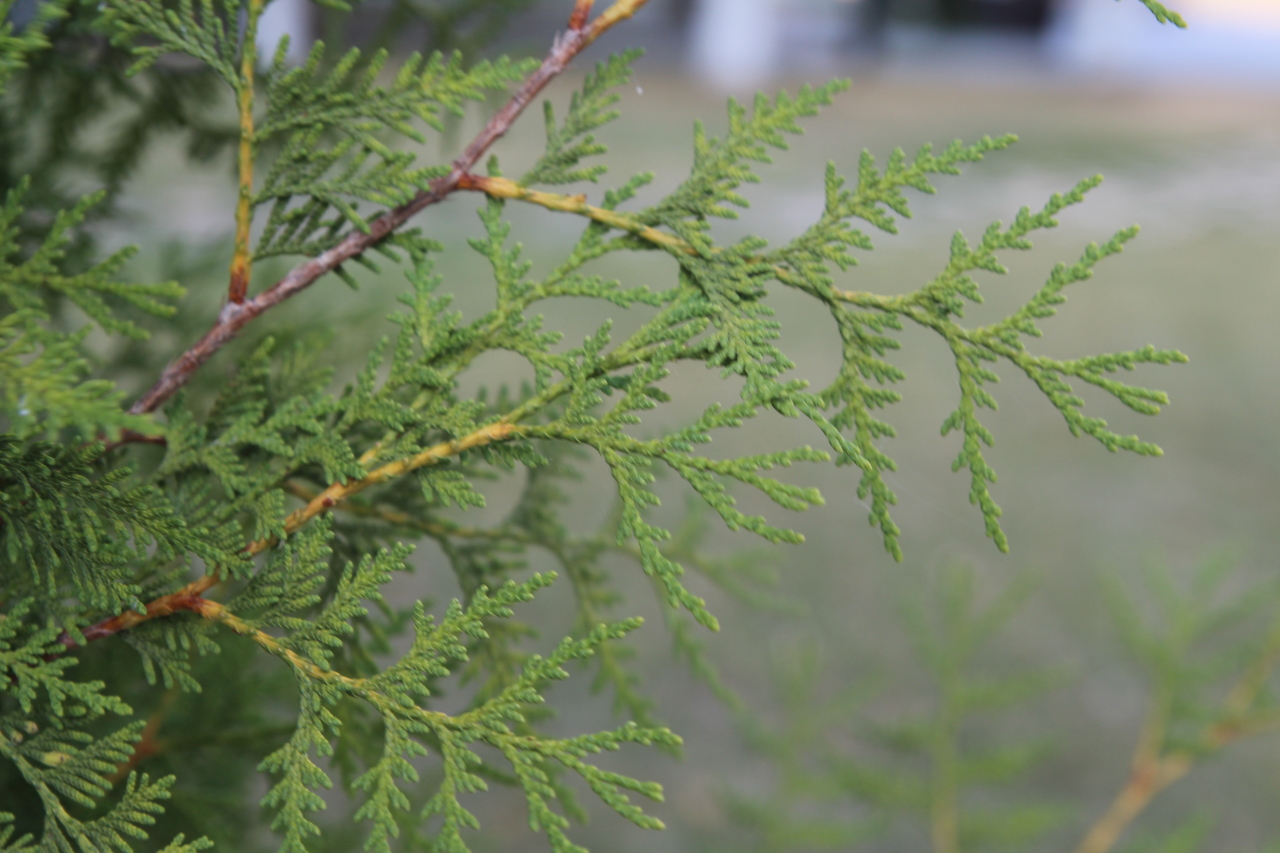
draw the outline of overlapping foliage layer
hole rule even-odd
[[[648,574],[691,666],[713,679],[686,618],[715,629],[715,618],[683,581],[689,567],[734,590],[750,572],[704,560],[651,518],[658,471],[673,473],[726,524],[779,544],[799,541],[795,532],[737,508],[731,488],[755,489],[788,511],[821,503],[819,492],[772,476],[775,468],[828,461],[854,467],[888,551],[900,559],[887,414],[904,374],[888,359],[906,322],[935,331],[951,350],[958,376],[958,403],[941,430],[961,434],[955,468],[967,470],[987,534],[1006,549],[984,450],[994,439],[980,420],[1001,362],[1027,375],[1077,435],[1148,456],[1159,449],[1083,413],[1075,385],[1094,385],[1138,413],[1155,414],[1165,396],[1117,380],[1118,370],[1184,360],[1180,353],[1152,348],[1063,360],[1033,354],[1026,345],[1075,285],[1134,235],[1129,229],[1055,270],[1018,311],[990,326],[963,326],[965,305],[981,300],[975,272],[1005,272],[1002,259],[1098,183],[1092,178],[970,241],[957,233],[946,268],[922,287],[896,297],[843,289],[858,254],[910,212],[906,195],[1012,144],[1011,136],[892,154],[882,166],[865,153],[848,179],[829,165],[823,214],[789,243],[717,242],[713,221],[733,217],[773,151],[848,84],[838,82],[731,107],[722,139],[695,128],[692,170],[674,191],[647,207],[634,204],[648,173],[606,189],[599,204],[537,188],[603,179],[595,130],[616,117],[614,89],[628,82],[634,52],[598,64],[559,121],[548,105],[546,154],[515,182],[492,159],[484,175],[419,161],[411,147],[470,101],[484,101],[534,72],[537,63],[333,51],[317,44],[301,68],[254,54],[261,0],[105,3],[42,2],[36,21],[0,32],[0,81],[10,87],[3,108],[63,147],[34,161],[8,121],[3,174],[12,178],[0,216],[0,637],[0,791],[19,807],[0,812],[0,850],[129,850],[173,826],[185,829],[165,850],[199,850],[213,836],[236,848],[260,842],[238,788],[227,794],[248,772],[197,753],[227,738],[254,750],[274,782],[263,802],[281,850],[422,848],[463,852],[478,821],[467,797],[499,780],[523,790],[531,824],[558,851],[573,850],[567,819],[581,814],[564,777],[577,776],[616,813],[646,828],[660,825],[628,799],[628,792],[659,800],[659,788],[591,764],[590,756],[628,744],[675,746],[626,665],[623,639],[639,620],[607,621],[616,602],[601,556],[622,553]],[[95,335],[142,339],[184,294],[178,285],[123,282],[125,251],[93,263],[93,244],[76,236],[95,205],[107,205],[157,128],[185,133],[197,157],[237,151],[241,191],[233,272],[279,254],[312,264],[427,192],[478,191],[488,195],[471,248],[492,268],[494,308],[475,318],[455,313],[430,257],[445,248],[417,231],[398,228],[368,246],[405,268],[403,307],[351,386],[334,391],[323,345],[261,342],[212,401],[167,393],[162,416],[123,409],[116,365],[88,345]],[[629,722],[606,732],[556,739],[540,729],[542,690],[590,656]],[[841,368],[828,385],[811,387],[782,349],[771,294],[795,288],[825,305],[837,329]],[[560,563],[579,608],[571,634],[544,657],[532,654],[512,611],[552,580],[520,571],[529,549],[544,549]],[[136,104],[112,145],[83,155],[109,196],[62,200],[57,168],[81,155],[76,138],[86,121],[119,103],[93,87],[69,94],[88,68]],[[581,237],[549,275],[534,277],[504,215],[508,204],[531,204],[582,218]],[[434,619],[423,601],[404,611],[381,594],[421,536],[435,541],[455,574],[459,596]],[[737,402],[711,405],[685,427],[644,439],[646,414],[679,398],[669,372],[682,361],[717,370]],[[783,448],[728,459],[704,452],[717,434],[765,413],[811,421],[827,449]],[[559,514],[583,452],[604,460],[617,486],[617,507],[597,536],[573,537]],[[616,338],[608,324],[566,348],[547,300],[568,296],[603,300],[644,317],[634,332]],[[482,354],[512,352],[529,363],[535,380],[517,395],[463,397],[458,381]],[[590,270],[607,254],[658,251],[673,259],[674,282],[658,291],[602,279]],[[465,526],[452,511],[484,505],[477,481],[497,476],[522,491],[513,511],[493,526]],[[336,772],[352,794],[355,834],[321,831],[316,815]],[[222,126],[191,107],[225,97],[238,104],[238,124]],[[457,680],[473,685],[463,711],[440,711],[436,698]],[[194,712],[194,693],[225,708],[215,719]],[[621,0],[601,16],[621,20],[643,2]],[[186,735],[157,735],[174,718]],[[163,443],[156,459],[134,449]],[[355,284],[347,267],[324,268]]]

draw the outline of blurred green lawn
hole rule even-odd
[[[886,446],[901,468],[892,478],[907,561],[895,565],[870,527],[850,469],[793,469],[783,476],[822,487],[827,506],[793,518],[745,493],[741,503],[804,532],[806,544],[775,553],[785,592],[809,608],[802,619],[758,614],[704,589],[725,630],[706,640],[727,681],[766,714],[775,706],[763,662],[804,640],[819,641],[830,691],[876,676],[884,686],[870,710],[888,719],[929,699],[901,635],[895,601],[951,560],[971,564],[985,588],[998,589],[1019,573],[1035,572],[1041,587],[992,655],[995,669],[1065,667],[1074,680],[998,730],[1049,736],[1064,744],[1030,787],[1078,807],[1074,822],[1045,849],[1064,849],[1122,783],[1142,707],[1142,677],[1119,655],[1098,595],[1097,573],[1133,574],[1145,559],[1164,562],[1183,575],[1221,548],[1236,553],[1242,579],[1274,576],[1280,543],[1277,365],[1280,361],[1280,96],[1215,90],[1149,90],[1039,82],[996,87],[864,77],[808,128],[746,194],[754,204],[739,221],[716,227],[726,239],[749,232],[780,240],[803,229],[821,210],[823,164],[829,159],[850,176],[864,147],[883,159],[891,149],[1012,131],[1023,141],[955,178],[940,178],[938,196],[911,198],[916,216],[897,237],[874,235],[877,249],[841,280],[845,287],[892,293],[920,286],[942,267],[955,228],[975,239],[993,218],[1005,220],[1098,171],[1108,180],[1029,252],[1006,259],[1011,275],[983,280],[988,303],[970,312],[972,323],[995,318],[1029,296],[1057,261],[1075,261],[1086,244],[1136,221],[1144,233],[1089,282],[1078,284],[1034,351],[1064,357],[1153,345],[1189,353],[1190,365],[1142,370],[1127,379],[1169,391],[1173,403],[1159,418],[1143,418],[1085,391],[1089,412],[1162,445],[1167,455],[1157,460],[1110,454],[1087,439],[1076,440],[1027,380],[1001,367],[1000,411],[985,416],[998,441],[990,456],[1013,553],[1001,556],[983,535],[981,517],[967,502],[968,476],[949,472],[959,441],[937,433],[956,399],[955,372],[938,340],[910,329],[895,362],[907,372],[903,402],[886,413],[900,435]],[[764,792],[769,767],[744,749],[728,713],[671,658],[656,607],[635,567],[618,565],[632,600],[617,612],[651,617],[637,644],[646,685],[658,698],[658,712],[689,744],[683,761],[633,751],[618,762],[667,786],[667,802],[653,809],[672,828],[657,838],[602,812],[574,837],[594,850],[711,850],[739,843],[717,798],[727,787]],[[623,91],[622,118],[598,135],[612,146],[607,187],[642,169],[657,172],[649,200],[687,173],[694,117],[702,117],[713,135],[725,126],[723,99],[641,63],[637,89]],[[1261,739],[1230,750],[1157,804],[1152,821],[1202,808],[1218,819],[1213,851],[1253,851],[1280,834],[1277,746]],[[177,159],[162,155],[140,179],[134,201],[152,235],[226,235],[231,194],[225,171],[175,176]],[[321,312],[335,327],[334,357],[352,372],[402,287],[389,273],[352,292],[331,279],[274,313],[268,325],[281,330]],[[491,278],[463,241],[479,232],[474,198],[456,198],[427,212],[415,223],[451,249],[437,263],[459,309],[472,316],[492,302]],[[832,375],[837,344],[829,318],[785,294],[779,303],[797,375],[821,382]],[[571,216],[511,208],[514,233],[539,272],[557,260],[581,227]],[[716,439],[712,454],[823,442],[806,424],[774,417]],[[609,724],[608,700],[588,696],[585,677],[552,690],[559,730],[573,734]],[[703,370],[677,373],[681,394],[648,428],[683,423],[713,398],[730,402],[734,391]],[[522,805],[514,798],[482,808],[493,829],[492,850],[542,850],[545,842],[527,833]],[[496,150],[507,174],[518,175],[536,154],[542,123],[534,111]],[[673,263],[656,256],[602,265],[599,272],[660,290],[673,282]],[[548,320],[573,346],[609,314],[602,307],[565,301]],[[423,569],[402,592],[443,600],[455,593],[429,545],[421,546]],[[597,466],[590,473],[572,519],[585,530],[603,515],[611,483]],[[529,373],[516,360],[483,360],[464,387],[522,381]],[[549,649],[567,624],[554,612],[561,590],[530,611]],[[761,545],[713,527],[706,548],[717,555]],[[215,273],[191,301],[212,317],[222,279]],[[924,850],[926,836],[908,835],[866,850]],[[478,110],[441,146],[447,154],[476,127]],[[658,516],[677,524],[685,504],[675,497]],[[205,370],[223,376],[233,363],[226,353]],[[562,106],[573,81],[562,81],[551,95]],[[159,265],[152,242],[140,263]],[[502,511],[500,488],[488,513]]]

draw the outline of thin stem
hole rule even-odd
[[[456,537],[466,539],[517,540],[529,544],[537,544],[534,540],[511,531],[462,526],[448,522],[434,521],[390,508],[344,500],[337,503],[333,508],[361,517],[378,519],[392,525],[418,530],[433,538]],[[284,482],[284,490],[308,503],[315,500],[320,493],[293,480]]]
[[[631,215],[589,204],[584,194],[567,195],[529,189],[507,178],[469,174],[461,176],[457,189],[483,192],[491,197],[528,202],[551,210],[576,214],[631,234],[675,253],[693,256],[699,254],[696,248],[678,236],[650,226]],[[838,291],[833,288],[826,296],[831,299],[883,310],[902,310],[898,304],[902,297],[888,297],[856,291]],[[788,286],[803,288],[792,271],[782,265],[775,265],[771,271],[777,279]]]
[[[164,693],[159,705],[149,717],[140,736],[127,760],[117,765],[116,770],[107,778],[113,785],[124,779],[144,761],[164,751],[167,744],[156,737],[179,692],[177,688],[170,688]]]
[[[338,686],[347,693],[364,699],[377,707],[383,716],[411,716],[435,729],[447,727],[456,720],[442,712],[428,710],[419,706],[406,706],[370,686],[369,679],[350,677],[331,669],[322,667],[291,649],[277,638],[253,626],[216,602],[204,600],[198,612],[205,618],[222,623],[235,632],[252,640],[269,653],[284,660],[297,671],[306,677]],[[463,714],[455,721],[463,722],[470,714]]]
[[[378,244],[420,211],[441,201],[458,189],[462,178],[508,130],[532,100],[557,76],[564,70],[573,58],[613,25],[632,15],[649,0],[617,0],[613,5],[588,26],[562,33],[555,41],[550,52],[539,68],[528,77],[503,108],[493,115],[484,128],[452,164],[450,172],[432,182],[409,201],[371,220],[367,232],[352,231],[328,250],[300,264],[268,289],[255,297],[226,303],[215,323],[204,336],[167,367],[155,383],[130,409],[131,414],[152,413],[188,382],[195,371],[258,316],[308,287],[321,277]]]
[[[1134,766],[1124,788],[1119,792],[1106,813],[1094,824],[1074,853],[1104,853],[1112,849],[1123,833],[1132,822],[1146,807],[1156,795],[1188,773],[1192,766],[1191,757],[1184,755],[1172,755],[1161,759],[1139,763]]]
[[[394,478],[468,450],[506,439],[519,432],[519,427],[504,419],[486,426],[458,439],[440,443],[413,456],[381,466],[359,480],[333,485],[310,500],[307,506],[292,513],[286,520],[284,526],[286,534],[294,532],[316,516],[329,510],[342,499],[358,493],[371,486]],[[219,572],[216,570],[174,592],[149,602],[142,613],[130,610],[87,627],[82,633],[85,643],[101,639],[132,628],[151,619],[181,612],[197,612],[209,602],[202,595],[220,581]],[[279,543],[275,536],[250,542],[242,551],[252,557]],[[68,650],[81,644],[65,632],[58,640]]]
[[[245,301],[252,268],[250,237],[253,215],[252,209],[254,162],[254,87],[257,56],[256,47],[257,28],[265,0],[251,0],[246,9],[247,21],[241,49],[241,65],[237,90],[239,119],[238,190],[234,252],[231,264],[228,296],[230,303],[239,305]]]
[[[132,628],[151,619],[176,613],[193,611],[203,599],[202,595],[219,582],[219,573],[214,571],[186,585],[176,592],[157,598],[147,604],[142,613],[130,610],[92,625],[81,632],[85,643],[101,639]],[[81,644],[64,632],[58,641],[69,650]]]
[[[959,835],[958,770],[958,753],[957,755],[959,672],[949,671],[942,676],[942,704],[935,722],[930,751],[931,776],[930,807],[930,831],[933,853],[960,853]]]
[[[1074,853],[1108,853],[1131,823],[1159,793],[1185,776],[1206,753],[1216,752],[1237,739],[1280,728],[1280,714],[1265,713],[1249,717],[1248,712],[1280,661],[1280,619],[1276,620],[1263,647],[1222,702],[1220,719],[1204,727],[1200,739],[1200,750],[1163,753],[1164,736],[1167,723],[1167,696],[1151,704],[1140,731],[1128,779],[1105,813],[1088,831]]]
[[[529,189],[507,178],[466,174],[459,179],[458,189],[479,191],[495,198],[524,201],[555,211],[574,213],[642,238],[656,245],[681,253],[693,255],[697,252],[690,244],[677,236],[646,225],[630,215],[588,204],[584,194],[567,195]]]
[[[408,458],[392,462],[375,469],[359,480],[333,484],[317,495],[304,507],[290,514],[285,521],[284,530],[286,534],[296,531],[317,515],[330,510],[339,502],[372,486],[403,475],[419,468],[436,464],[444,459],[478,447],[507,439],[520,430],[516,425],[505,420],[493,423],[458,439],[440,443]],[[255,555],[272,547],[279,542],[275,536],[254,541],[245,549],[248,554]]]
[[[580,31],[585,25],[594,1],[595,0],[576,0],[574,8],[569,19],[568,28],[571,31]]]

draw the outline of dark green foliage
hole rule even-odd
[[[81,346],[93,328],[91,324],[66,332],[53,325],[50,306],[65,300],[79,309],[104,332],[145,340],[147,333],[136,324],[120,317],[111,303],[122,304],[160,317],[173,313],[173,307],[160,300],[179,298],[184,292],[176,283],[130,284],[114,280],[133,250],[122,250],[78,274],[66,271],[66,255],[72,233],[99,198],[88,197],[69,210],[59,212],[43,243],[25,258],[19,256],[21,241],[21,216],[26,181],[9,192],[0,211],[0,300],[5,312],[0,321],[0,420],[8,433],[21,438],[57,435],[58,431],[69,427],[82,437],[92,438],[112,428],[128,428],[154,434],[156,427],[147,420],[123,413],[120,405],[122,396],[108,380],[87,380],[90,366]]]
[[[842,289],[841,280],[873,244],[862,223],[891,235],[910,212],[906,195],[1012,144],[1011,136],[860,161],[851,185],[829,164],[824,209],[815,223],[779,247],[755,237],[719,244],[713,220],[735,217],[760,166],[848,83],[730,104],[727,134],[717,139],[695,126],[690,175],[648,208],[626,209],[653,176],[642,173],[603,193],[602,205],[531,189],[602,179],[596,130],[616,117],[614,89],[628,82],[634,50],[596,65],[560,121],[546,107],[546,152],[518,183],[503,178],[496,158],[464,184],[439,184],[455,167],[421,160],[415,144],[532,72],[537,63],[315,47],[302,67],[256,55],[257,0],[143,0],[125,3],[46,2],[26,30],[0,29],[0,84],[6,84],[0,154],[7,195],[0,216],[0,766],[0,791],[25,807],[0,814],[0,850],[139,850],[150,826],[171,851],[261,846],[285,850],[471,850],[479,821],[470,796],[502,783],[522,792],[530,826],[558,853],[581,850],[568,837],[578,781],[612,811],[644,829],[661,825],[629,798],[662,799],[659,786],[596,766],[594,756],[630,744],[679,750],[626,659],[639,618],[618,619],[613,562],[636,563],[652,582],[678,655],[731,706],[736,700],[706,658],[697,629],[719,626],[686,570],[745,600],[778,605],[757,559],[711,560],[696,550],[705,517],[779,545],[801,541],[797,531],[739,508],[734,490],[758,492],[782,509],[799,511],[823,502],[817,490],[778,475],[798,462],[853,465],[889,553],[901,559],[883,415],[904,375],[889,360],[907,320],[940,335],[954,356],[961,396],[942,432],[956,431],[988,534],[1005,549],[978,409],[992,407],[993,362],[1010,362],[1040,388],[1074,433],[1147,456],[1159,450],[1083,414],[1071,380],[1097,386],[1134,411],[1155,415],[1165,396],[1115,380],[1117,370],[1184,360],[1155,348],[1058,361],[1025,348],[1075,284],[1135,234],[1128,230],[1055,271],[1022,308],[989,326],[963,327],[965,303],[981,301],[975,272],[1004,273],[999,253],[1022,248],[1097,179],[988,229],[976,246],[957,233],[946,269],[922,288],[894,297]],[[100,259],[84,228],[92,211],[115,217],[114,197],[158,130],[181,132],[197,160],[233,151],[240,160],[235,268],[248,276],[252,260],[290,254],[355,284],[351,271],[324,256],[406,202],[463,188],[489,193],[471,247],[493,271],[494,307],[472,317],[453,310],[430,256],[445,246],[405,229],[342,257],[373,269],[373,249],[402,266],[408,284],[390,331],[341,389],[322,339],[303,328],[285,345],[236,327],[252,344],[214,394],[165,392],[161,414],[127,413],[116,382],[141,360],[153,371],[181,352],[112,354],[97,338],[142,340],[184,293],[177,285],[121,282],[130,249]],[[964,682],[970,660],[1012,606],[974,608],[964,574],[945,584],[935,613],[913,622],[922,658],[941,686],[937,715],[875,734],[883,748],[933,765],[948,791],[893,769],[825,757],[816,782],[890,813],[918,811],[966,786],[1008,781],[1037,756],[1033,747],[970,752],[954,749],[966,715],[1021,700],[1039,681]],[[818,299],[835,320],[842,352],[834,381],[816,389],[794,375],[771,299],[778,286]],[[556,738],[546,732],[545,690],[589,663],[625,722],[601,732]],[[540,277],[513,237],[505,206],[523,201],[581,217],[583,231],[565,258]],[[526,567],[532,549],[552,557],[572,587],[576,612],[544,658],[513,612],[552,581]],[[487,25],[529,5],[523,0],[474,4],[393,2],[386,26],[415,15],[448,44],[488,39]],[[807,820],[742,804],[743,821],[765,828],[765,848],[855,844],[877,821]],[[721,432],[772,415],[812,422],[827,444],[730,455],[708,452]],[[601,459],[616,484],[616,504],[598,528],[584,535],[565,522],[566,495],[586,456]],[[684,361],[718,372],[727,390],[688,424],[654,434],[652,414],[682,393],[670,373]],[[625,286],[592,273],[593,261],[626,251],[665,251],[679,269],[665,290]],[[956,837],[980,847],[1034,836],[1048,813],[1033,809],[957,818]],[[620,336],[609,323],[565,347],[554,298],[597,299],[639,318]],[[534,380],[517,392],[464,394],[461,381],[483,355],[508,352],[527,362]],[[404,603],[383,595],[420,537],[437,544],[445,572],[428,577],[430,597]],[[761,741],[786,764],[784,806],[800,802],[810,768],[787,757],[817,743],[813,726]],[[698,509],[671,530],[655,521],[656,478],[669,471]],[[491,486],[520,491],[511,511],[468,526],[460,514],[484,506]],[[264,822],[245,800],[254,769],[271,776]],[[798,703],[816,698],[807,662],[784,689]],[[259,307],[234,291],[215,329]],[[68,175],[88,176],[102,191],[74,200],[63,189]],[[333,821],[322,817],[336,780],[346,790]],[[100,146],[84,141],[129,101]]]
[[[91,467],[101,451],[91,445],[80,449],[37,443],[22,445],[12,436],[0,436],[0,546],[5,554],[7,595],[30,596],[39,601],[44,615],[62,622],[68,616],[58,602],[68,595],[90,611],[111,612],[142,607],[143,586],[162,570],[172,578],[171,562],[190,553],[212,565],[237,563],[235,554],[209,541],[201,528],[190,529],[152,486],[138,485],[116,488],[129,477],[129,469],[116,469],[96,477]]]
[[[106,715],[131,715],[131,708],[116,697],[104,694],[102,681],[65,680],[65,671],[76,660],[57,654],[62,650],[57,627],[40,627],[41,621],[29,619],[30,599],[12,605],[0,623],[0,672],[18,705],[6,707],[0,717],[0,754],[37,797],[44,816],[38,840],[27,834],[12,836],[13,813],[0,812],[0,842],[9,850],[130,849],[134,840],[147,838],[146,827],[154,823],[175,779],[171,776],[153,781],[146,776],[130,773],[113,805],[95,818],[77,819],[67,806],[91,808],[116,785],[110,777],[119,763],[128,759],[145,723],[140,721],[92,733],[80,729]]]
[[[111,46],[100,29],[98,4],[76,0],[42,1],[35,5],[34,18],[24,24],[18,43],[0,42],[0,64],[15,72],[0,94],[0,188],[7,193],[26,185],[16,225],[20,229],[16,244],[7,238],[4,252],[25,256],[43,242],[51,226],[83,202],[74,187],[83,186],[86,177],[106,195],[101,202],[81,208],[79,213],[98,220],[121,215],[115,203],[119,190],[158,139],[168,134],[181,134],[193,159],[208,160],[235,139],[234,128],[219,120],[217,78],[203,66],[168,67],[163,63],[130,77],[131,52]],[[68,263],[72,272],[80,272],[94,258],[94,236],[83,228],[71,228]],[[4,3],[5,17],[14,4]]]

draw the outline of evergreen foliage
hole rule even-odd
[[[1005,733],[1001,717],[1060,693],[1079,673],[1043,671],[995,675],[982,674],[984,653],[1036,592],[1034,577],[1024,574],[993,593],[971,568],[949,564],[936,572],[913,574],[911,591],[901,598],[902,621],[916,669],[929,680],[933,702],[924,714],[888,716],[874,705],[889,688],[873,675],[832,698],[823,690],[820,654],[814,645],[794,647],[773,662],[772,674],[786,715],[783,726],[767,726],[749,715],[742,718],[746,739],[778,767],[774,788],[763,799],[730,790],[726,804],[740,826],[753,830],[755,851],[843,850],[883,838],[938,851],[1046,849],[1042,839],[1076,816],[1066,804],[1036,802],[1017,790],[1021,780],[1053,760],[1057,748],[1048,735],[1018,740]],[[1242,581],[1235,561],[1225,553],[1206,561],[1182,584],[1164,564],[1149,562],[1134,588],[1125,588],[1111,575],[1098,576],[1114,630],[1148,684],[1147,704],[1133,750],[1130,775],[1103,815],[1073,848],[1077,853],[1210,850],[1214,817],[1202,809],[1165,819],[1165,826],[1145,829],[1118,843],[1127,823],[1157,795],[1232,742],[1268,729],[1276,719],[1275,701],[1266,684],[1274,674],[1279,639],[1274,622],[1274,580],[1252,584]]]
[[[730,704],[734,698],[704,657],[693,625],[719,626],[684,576],[689,569],[745,598],[760,600],[761,566],[697,554],[698,514],[673,533],[653,520],[656,477],[671,472],[709,513],[774,545],[800,541],[795,530],[739,508],[732,491],[744,487],[796,512],[823,502],[817,490],[777,478],[775,470],[801,463],[852,465],[888,552],[901,560],[885,415],[905,375],[888,360],[908,322],[937,333],[953,356],[960,397],[941,431],[961,433],[955,469],[966,468],[987,535],[1006,550],[980,409],[995,407],[993,365],[1005,361],[1033,381],[1069,426],[1111,449],[1158,456],[1159,448],[1084,414],[1076,387],[1091,384],[1139,414],[1157,414],[1166,396],[1116,379],[1119,370],[1186,359],[1155,347],[1061,360],[1027,348],[1074,285],[1136,234],[1129,228],[1054,271],[1021,308],[989,326],[962,326],[966,304],[981,301],[976,272],[1005,273],[1003,259],[1099,182],[1094,178],[986,230],[976,245],[957,232],[946,267],[922,288],[888,297],[839,286],[860,253],[910,213],[907,195],[1011,145],[1009,136],[860,160],[850,180],[829,164],[823,213],[794,239],[775,247],[754,236],[721,245],[712,220],[735,218],[760,167],[848,84],[841,82],[731,105],[722,139],[695,127],[690,175],[649,207],[632,204],[653,175],[641,173],[604,190],[602,203],[536,188],[603,180],[596,130],[617,117],[615,89],[629,82],[634,50],[597,64],[561,120],[546,106],[546,152],[518,182],[476,165],[546,83],[595,38],[645,4],[618,0],[592,18],[590,0],[575,2],[569,26],[543,62],[316,47],[300,68],[256,51],[263,0],[102,3],[52,0],[22,27],[0,28],[1,160],[7,195],[0,216],[0,597],[0,850],[47,851],[248,849],[262,844],[243,804],[243,769],[189,770],[203,738],[240,738],[273,782],[262,801],[278,850],[471,850],[480,824],[471,796],[501,782],[523,792],[530,826],[556,851],[572,851],[573,776],[608,808],[644,829],[662,825],[629,798],[662,799],[660,787],[599,766],[594,756],[630,744],[678,749],[628,665],[625,639],[641,620],[607,618],[618,602],[603,557],[623,555],[650,577],[679,652]],[[227,304],[203,339],[190,341],[145,395],[126,410],[121,368],[90,343],[95,336],[141,340],[175,313],[182,287],[121,280],[132,249],[102,257],[83,229],[92,214],[114,216],[113,199],[156,131],[182,132],[194,158],[234,155],[239,190]],[[1037,757],[1030,747],[966,756],[948,747],[966,713],[1018,700],[1036,683],[961,684],[970,657],[1010,607],[974,613],[963,575],[944,588],[940,616],[915,620],[920,652],[944,688],[938,718],[879,732],[883,745],[946,765],[934,785],[855,764],[834,769],[841,788],[889,810],[922,811],[947,786],[961,844],[1009,842],[1036,834],[1048,814],[1038,808],[981,820],[959,815],[960,782],[1003,782]],[[402,266],[408,284],[392,326],[351,383],[335,391],[323,344],[305,336],[284,345],[262,336],[213,397],[181,389],[200,366],[253,319],[331,272],[356,286],[348,260],[375,270],[373,251]],[[461,190],[486,194],[472,248],[493,271],[495,306],[474,319],[452,310],[431,256],[445,247],[404,224],[415,212]],[[771,293],[782,287],[818,299],[839,330],[841,366],[830,384],[812,389],[783,350]],[[614,729],[563,738],[545,732],[545,690],[589,659],[625,721]],[[540,657],[514,614],[554,578],[524,571],[533,548],[554,557],[574,592],[577,610],[568,636]],[[512,238],[506,207],[520,202],[579,217],[583,230],[567,256],[540,278]],[[403,609],[383,593],[424,536],[444,554],[460,594],[435,618],[427,601]],[[565,493],[584,453],[604,461],[616,485],[617,505],[599,532],[577,537],[561,517]],[[812,423],[827,448],[793,447],[725,457],[705,452],[717,434],[769,413]],[[528,3],[397,3],[386,26],[417,14],[450,46],[487,37],[487,26]],[[650,414],[681,393],[668,376],[685,361],[717,371],[738,400],[710,405],[688,425],[652,436]],[[455,162],[423,164],[412,146],[515,84],[517,93]],[[639,316],[635,330],[616,336],[610,323],[566,348],[548,300],[569,296],[599,300]],[[677,280],[657,292],[594,276],[590,264],[614,253],[658,251],[674,260]],[[528,362],[534,381],[517,393],[464,395],[459,381],[483,354],[507,351]],[[483,480],[512,481],[525,476],[515,508],[490,526],[465,526],[446,510],[484,507]],[[801,830],[764,815],[774,842],[853,844],[869,827],[837,823]],[[1173,714],[1185,674],[1134,626],[1134,644],[1156,663]],[[327,827],[319,816],[336,773],[352,799],[353,830]],[[298,266],[271,285],[254,261],[299,256]],[[73,166],[103,188],[76,200],[64,195]],[[89,146],[87,128],[121,107],[106,145]],[[189,722],[188,741],[158,735],[169,714]],[[1143,0],[1160,20],[1182,21],[1153,0]]]

